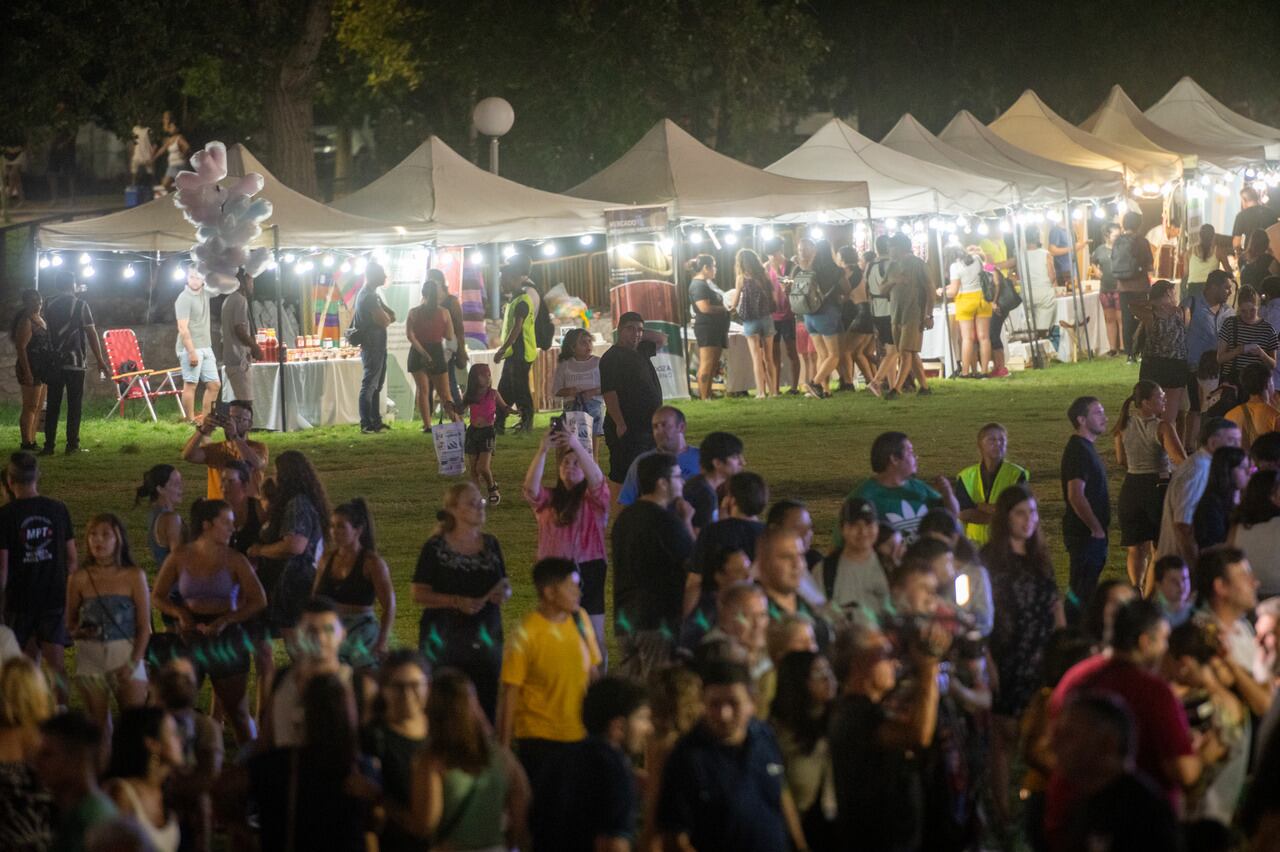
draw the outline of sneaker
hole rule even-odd
[[[933,395],[933,390],[927,387],[923,387],[918,390],[916,396],[929,396]]]
[[[819,400],[823,399],[822,389],[817,383],[811,382],[805,386],[804,391],[808,396]]]
[[[20,451],[31,452],[36,452],[40,450],[40,445],[34,441],[29,443],[20,443]]]
[[[490,506],[495,506],[499,504],[501,500],[501,496],[497,485],[494,485],[489,489],[488,502]]]
[[[83,448],[78,445],[67,445],[63,454],[70,455],[89,452],[88,450]]]
[[[887,400],[897,400],[900,396],[900,392],[894,389],[889,389],[883,393],[882,399]]]
[[[1001,367],[989,373],[989,377],[994,378],[1002,378],[1010,375],[1010,371],[1005,367]]]
[[[380,430],[376,427],[361,426],[360,430],[361,434],[378,434]]]
[[[790,396],[797,396],[802,394],[804,392],[798,387],[790,387],[785,393]]]

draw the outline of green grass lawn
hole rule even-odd
[[[876,433],[899,429],[910,434],[920,460],[920,476],[953,475],[976,458],[976,431],[985,421],[998,420],[1009,429],[1009,459],[1029,468],[1060,579],[1065,584],[1066,560],[1060,537],[1062,503],[1057,466],[1069,430],[1064,411],[1074,397],[1086,394],[1100,396],[1114,418],[1138,374],[1120,359],[1017,373],[1006,379],[937,381],[933,397],[883,402],[864,392],[840,394],[827,402],[792,396],[766,402],[748,399],[679,403],[687,418],[691,444],[711,430],[732,430],[745,441],[748,467],[766,477],[773,498],[798,497],[808,501],[818,532],[816,546],[825,549],[842,497],[869,472],[869,446]],[[416,643],[418,613],[408,591],[419,548],[431,533],[442,493],[449,481],[437,475],[433,449],[416,424],[400,423],[388,434],[364,437],[355,427],[332,427],[291,434],[258,433],[275,455],[286,449],[303,449],[319,470],[333,504],[361,494],[370,501],[377,524],[380,549],[391,569],[399,600],[395,637],[399,645]],[[145,547],[147,506],[134,506],[133,495],[145,469],[158,462],[178,463],[187,482],[185,503],[204,494],[204,468],[178,462],[179,451],[191,430],[174,422],[156,424],[138,419],[103,419],[108,407],[102,402],[86,413],[81,440],[89,453],[43,459],[42,491],[68,503],[83,543],[83,523],[101,510],[119,513],[128,525],[135,556],[154,571]],[[502,543],[515,593],[504,613],[508,629],[531,608],[534,597],[530,580],[536,529],[529,509],[520,498],[519,485],[538,439],[532,436],[500,437],[493,465],[505,499],[489,512],[489,529]],[[0,442],[18,446],[17,407],[10,404],[0,407]],[[1111,468],[1113,497],[1123,472],[1114,465],[1109,437],[1099,446]],[[1123,575],[1123,551],[1114,543],[1107,575]],[[177,416],[172,402],[165,401],[160,408]],[[540,416],[537,425],[545,428],[549,415]]]

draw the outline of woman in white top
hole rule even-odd
[[[1280,473],[1272,470],[1260,470],[1251,477],[1235,513],[1227,542],[1233,546],[1245,550],[1259,586],[1257,596],[1260,601],[1280,594]]]
[[[969,246],[960,253],[949,269],[949,284],[946,289],[946,297],[955,303],[954,315],[961,334],[961,376],[982,377],[982,371],[991,360],[990,319],[993,310],[982,294],[981,276],[985,259],[978,246]]]
[[[156,150],[154,159],[158,160],[162,156],[167,156],[166,170],[162,182],[163,189],[167,192],[172,190],[176,176],[186,165],[188,156],[190,152],[190,146],[178,127],[172,116],[172,112],[166,111],[163,115],[162,123],[166,137],[161,145]]]
[[[183,764],[183,746],[177,723],[163,708],[155,706],[131,708],[122,714],[112,740],[111,759],[104,787],[122,814],[132,818],[155,852],[177,852],[180,840],[180,831],[177,819],[165,802],[164,785],[171,772]]]
[[[1022,285],[1025,308],[1029,312],[1034,311],[1035,330],[1041,334],[1050,334],[1056,339],[1057,308],[1053,259],[1048,250],[1042,247],[1039,230],[1033,227],[1026,231],[1027,276]]]
[[[599,446],[603,431],[605,408],[600,389],[600,357],[593,354],[594,339],[592,334],[585,328],[575,328],[565,332],[553,381],[552,395],[562,399],[563,411],[583,411],[592,417],[592,456],[599,459]]]

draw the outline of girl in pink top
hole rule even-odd
[[[468,411],[469,423],[465,433],[464,451],[471,461],[471,477],[483,494],[487,491],[489,505],[497,505],[500,501],[500,493],[491,468],[491,461],[496,442],[494,423],[497,407],[510,408],[493,386],[490,365],[477,363],[470,368],[466,389],[461,404]]]
[[[604,631],[606,560],[605,538],[610,497],[608,484],[599,466],[575,435],[556,424],[544,437],[527,471],[523,486],[524,499],[532,506],[538,526],[537,558],[560,557],[575,561],[581,578],[582,593],[581,604],[590,617],[599,646],[604,653]],[[551,489],[544,488],[542,481],[546,458],[550,447],[556,448],[558,481]]]

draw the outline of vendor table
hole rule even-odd
[[[254,395],[254,419],[256,427],[279,431],[281,422],[281,392],[280,369],[284,369],[284,389],[287,414],[286,431],[296,431],[320,426],[359,424],[358,398],[362,374],[362,364],[359,358],[288,362],[283,365],[275,363],[253,363],[250,372]],[[223,376],[223,400],[231,401],[232,389]],[[381,402],[385,411],[386,397],[384,389]]]
[[[1071,294],[1059,294],[1056,299],[1056,315],[1053,319],[1054,326],[1061,328],[1057,346],[1057,356],[1060,361],[1067,362],[1086,359],[1089,353],[1084,350],[1084,333],[1088,335],[1089,348],[1095,356],[1108,351],[1109,345],[1106,334],[1105,319],[1097,290],[1086,290],[1083,294],[1083,311],[1088,325],[1078,331],[1081,351],[1076,351],[1076,336],[1060,326],[1061,321],[1078,327],[1081,320],[1079,316],[1080,308],[1077,297]],[[1021,306],[1012,312],[1004,327],[1005,338],[1013,331],[1026,329],[1027,321],[1025,309]],[[1047,332],[1043,318],[1037,313],[1037,327],[1042,336]]]

